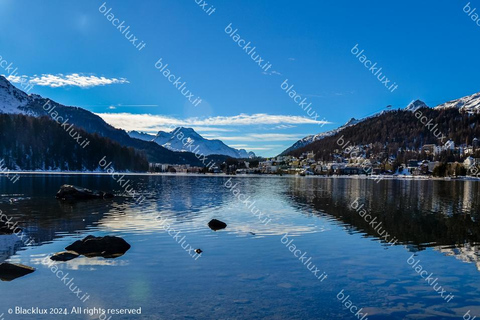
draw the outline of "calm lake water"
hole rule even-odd
[[[0,282],[0,314],[5,313],[4,319],[99,319],[85,315],[9,315],[7,309],[16,307],[67,308],[142,308],[142,316],[115,315],[110,319],[354,319],[358,318],[336,297],[342,289],[356,307],[368,313],[368,319],[461,319],[469,309],[472,316],[480,317],[480,183],[472,181],[416,181],[386,180],[378,182],[359,179],[292,177],[233,177],[231,181],[241,193],[255,202],[255,207],[272,219],[266,226],[225,185],[229,176],[129,176],[135,190],[147,198],[139,205],[109,176],[85,175],[23,175],[14,185],[4,177],[0,177],[0,210],[15,221],[38,244],[26,247],[15,235],[0,235],[0,262],[21,263],[38,269],[33,273],[9,282]],[[47,256],[60,251],[73,242],[88,235],[115,235],[123,238],[133,246],[124,256],[114,259],[82,257],[55,265],[73,278],[76,286],[91,297],[84,303],[41,261]],[[72,203],[57,201],[54,196],[61,184],[71,184],[115,193],[115,199]],[[397,242],[392,246],[381,240],[379,234],[350,206],[356,198]],[[412,255],[429,274],[433,273],[439,285],[454,296],[448,303],[406,262]],[[321,282],[281,241],[286,233],[297,249],[307,253],[317,268],[329,276]],[[168,219],[172,229],[179,230],[188,244],[204,251],[196,261],[164,230],[161,219]],[[213,217],[229,224],[226,229],[215,232],[206,226]]]

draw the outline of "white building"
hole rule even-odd
[[[464,161],[463,163],[464,167],[468,168],[475,165],[476,163],[475,159],[471,157],[467,157]]]

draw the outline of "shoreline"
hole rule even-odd
[[[284,175],[272,174],[238,174],[234,175],[222,173],[208,173],[204,174],[200,173],[161,173],[139,172],[117,172],[120,174],[127,176],[179,176],[183,177],[187,176],[208,177],[236,177],[240,178],[251,177],[289,178],[323,179],[347,179],[370,180],[420,180],[461,181],[480,181],[480,177],[461,176],[457,177],[443,177],[423,176],[401,175],[372,175],[368,176],[362,175],[333,175],[329,176],[321,175],[313,175],[305,176],[282,174]],[[61,171],[9,171],[21,176],[36,175],[50,175],[54,176],[77,175],[86,175],[109,176],[112,174],[106,172],[99,172]],[[0,177],[7,175],[0,173]]]

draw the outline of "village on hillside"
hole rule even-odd
[[[326,161],[317,159],[314,152],[307,152],[297,157],[289,155],[282,155],[271,158],[241,159],[230,158],[223,162],[208,168],[185,165],[159,164],[150,163],[150,172],[187,173],[242,174],[265,174],[288,175],[321,175],[325,176],[342,175],[360,175],[423,176],[451,177],[464,176],[477,176],[480,172],[480,158],[478,154],[480,150],[479,140],[474,138],[471,145],[464,144],[456,146],[454,142],[450,140],[443,145],[425,144],[418,150],[398,150],[408,155],[401,159],[384,152],[377,153],[367,152],[372,147],[358,145],[347,151],[340,149],[332,150],[332,160]]]

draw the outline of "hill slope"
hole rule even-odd
[[[340,127],[336,129],[314,135],[310,135],[298,141],[290,147],[281,153],[280,155],[286,155],[295,150],[306,146],[314,142],[330,136],[332,136],[344,129],[350,126],[354,125],[358,123],[363,120],[358,120],[354,118],[351,118],[347,123]]]
[[[192,153],[180,152],[173,152],[155,143],[132,138],[123,130],[117,129],[106,123],[103,119],[89,111],[78,107],[71,107],[63,105],[34,94],[28,95],[15,87],[4,77],[0,75],[0,113],[29,115],[37,117],[46,116],[50,117],[46,110],[49,106],[44,107],[48,101],[51,107],[64,119],[69,119],[69,123],[90,133],[95,133],[103,137],[106,137],[124,146],[131,147],[144,152],[150,162],[168,163],[175,164],[188,164],[201,166],[203,164]]]
[[[474,137],[480,137],[480,114],[461,113],[456,109],[433,109],[425,107],[418,109],[428,119],[432,119],[432,123],[437,125],[436,130],[447,138],[441,141],[423,124],[417,119],[412,111],[404,110],[398,110],[384,113],[378,116],[367,119],[353,126],[348,127],[331,136],[290,152],[289,154],[298,156],[305,152],[312,151],[316,153],[317,159],[328,160],[332,159],[331,155],[343,145],[350,141],[349,145],[356,145],[369,146],[370,151],[378,154],[383,152],[392,155],[410,150],[417,150],[425,144],[443,145],[450,138],[457,144],[471,143]]]
[[[405,148],[417,148],[426,143],[432,143],[441,144],[437,140],[411,112],[411,111],[419,109],[428,119],[432,119],[433,123],[438,125],[436,128],[446,136],[452,138],[456,144],[465,143],[467,139],[471,142],[474,136],[479,137],[479,133],[471,128],[459,127],[456,128],[453,126],[476,125],[466,120],[470,115],[474,119],[478,118],[480,114],[480,93],[475,94],[458,99],[439,105],[432,109],[427,106],[423,101],[416,100],[409,104],[403,111],[410,112],[410,116],[402,117],[402,112],[393,110],[385,111],[370,117],[359,120],[353,119],[337,129],[315,135],[308,136],[298,141],[293,145],[284,151],[281,155],[292,154],[298,155],[306,151],[319,151],[322,145],[332,147],[331,151],[339,146],[330,144],[331,138],[323,144],[316,142],[329,137],[340,137],[345,132],[350,133],[352,128],[356,128],[352,131],[363,130],[371,134],[370,138],[362,134],[357,138],[353,137],[351,143],[356,143],[360,141],[365,144],[376,143],[383,145],[387,143],[393,143],[396,145],[401,145]],[[397,122],[393,121],[383,124],[378,123],[390,118],[392,112],[401,117],[402,121]],[[405,130],[405,126],[408,126],[409,130],[413,130],[411,134]],[[373,126],[371,130],[366,129],[365,126]],[[404,121],[411,122],[410,124],[401,122]],[[385,125],[390,126],[386,129]],[[396,138],[392,141],[392,137]],[[401,143],[403,138],[404,143]]]
[[[46,117],[38,118],[17,114],[0,114],[0,159],[4,160],[6,167],[10,169],[33,170],[93,171],[99,168],[99,161],[104,157],[113,163],[114,170],[129,171],[147,171],[149,166],[145,155],[130,147],[125,147],[109,139],[95,134],[91,134],[79,129],[75,131],[82,136],[81,142],[88,141],[88,144],[81,145],[64,130],[60,125]]]

